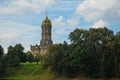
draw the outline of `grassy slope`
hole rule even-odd
[[[41,67],[42,67],[41,64],[33,63],[25,63],[27,64],[22,64],[20,67],[16,68],[12,69],[14,68],[8,68],[7,71],[7,76],[4,78],[0,78],[0,80],[3,79],[9,79],[14,80],[12,79],[17,80],[68,80],[68,79],[63,77],[59,78],[55,76],[55,75],[50,72],[50,70],[43,71]]]
[[[65,77],[57,77],[52,73],[51,73],[49,69],[45,71],[42,70],[41,65],[42,64],[33,63],[29,63],[31,64],[27,63],[27,64],[22,64],[19,68],[11,69],[12,68],[8,69],[7,74],[8,75],[4,78],[2,79],[9,79],[14,80],[12,79],[17,80],[106,80],[104,79],[96,79],[84,78],[70,79],[69,79]],[[118,79],[106,79],[109,80],[120,80]]]

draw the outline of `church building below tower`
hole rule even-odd
[[[41,30],[42,28],[41,38],[40,45],[36,45],[38,44],[29,46],[31,47],[31,51],[34,56],[39,55],[43,55],[47,53],[47,48],[48,46],[53,44],[51,37],[52,36],[51,32],[52,26],[52,24],[48,17],[47,15],[46,17],[42,22]]]

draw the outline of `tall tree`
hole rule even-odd
[[[1,58],[4,53],[4,51],[1,45],[0,46],[0,56]]]
[[[85,46],[85,42],[87,38],[88,32],[87,34],[87,30],[80,29],[76,28],[74,31],[69,34],[69,38],[72,43],[72,44],[81,46]]]
[[[115,36],[115,40],[113,46],[113,50],[114,54],[113,52],[114,57],[115,67],[115,75],[118,77],[120,77],[120,48],[119,50],[120,46],[120,32],[118,32]]]
[[[6,71],[6,66],[5,57],[2,55],[4,55],[4,51],[1,45],[0,46],[0,76],[4,75]]]
[[[48,54],[45,57],[44,63],[49,67],[50,66],[54,72],[64,75],[71,76],[79,74],[83,74],[90,77],[116,77],[114,76],[120,77],[120,48],[119,50],[120,44],[120,32],[115,35],[114,35],[113,31],[112,31],[107,28],[90,28],[89,30],[77,29],[76,29],[72,32],[69,34],[69,38],[71,42],[72,43],[68,45],[65,41],[63,44],[59,44],[51,46],[50,46],[48,50],[50,54]]]
[[[30,62],[34,62],[35,60],[35,58],[29,50],[27,53],[26,51],[26,61]]]
[[[10,46],[8,47],[8,51],[6,55],[7,57],[8,63],[7,61],[8,66],[15,67],[19,66],[20,64],[20,59],[17,55],[16,50],[15,51],[14,47]]]
[[[15,52],[19,58],[21,62],[26,62],[26,54],[24,52],[24,46],[23,48],[22,44],[16,44],[14,47]]]

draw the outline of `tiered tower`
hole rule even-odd
[[[45,16],[47,17],[43,20],[41,28],[42,28],[42,35],[41,33],[42,37],[41,39],[42,39],[40,42],[40,46],[41,48],[45,48],[50,45],[52,44],[51,33],[51,31],[52,27],[51,22],[48,18],[48,16]]]
[[[36,55],[41,54],[39,55],[43,55],[47,53],[47,48],[48,46],[53,44],[51,37],[52,36],[51,32],[52,26],[52,24],[47,15],[46,17],[42,22],[42,26],[41,27],[42,31],[41,35],[42,37],[41,38],[40,45],[36,45],[38,44],[31,46],[31,50],[32,54],[36,56]]]

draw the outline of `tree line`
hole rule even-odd
[[[114,77],[120,77],[120,32],[116,33],[116,34],[111,30],[105,27],[106,28],[90,28],[89,30],[79,29],[77,28],[69,34],[69,38],[71,42],[69,45],[65,40],[62,44],[55,44],[51,46],[48,47],[48,50],[49,54],[46,54],[43,58],[44,68],[51,68],[51,69],[54,73],[58,75],[62,75],[70,77],[80,76],[95,77],[107,78]]]
[[[77,28],[69,34],[69,38],[71,43],[69,44],[65,41],[62,43],[52,45],[48,47],[48,50],[49,54],[47,54],[41,57],[41,62],[43,62],[43,68],[50,68],[54,73],[58,75],[62,75],[70,77],[82,76],[93,77],[109,78],[112,77],[120,77],[120,32],[115,33],[107,28],[100,28],[94,29],[96,28],[90,28],[89,30],[79,29]],[[4,54],[4,50],[0,44],[0,76],[1,76],[5,75],[6,69],[9,67],[16,67],[20,66],[20,63],[23,62],[29,62],[38,61],[31,53],[30,51],[29,51],[25,53],[22,44],[17,44],[14,46],[9,46],[7,52],[7,54]]]
[[[0,44],[0,76],[4,76],[6,72],[6,69],[10,67],[14,67],[12,68],[16,67],[19,67],[20,65],[20,63],[27,62],[32,62],[39,61],[32,55],[33,54],[29,51],[25,53],[24,50],[24,46],[23,48],[22,44],[17,44],[14,46],[9,46],[7,52],[7,54],[4,54],[4,50]]]

